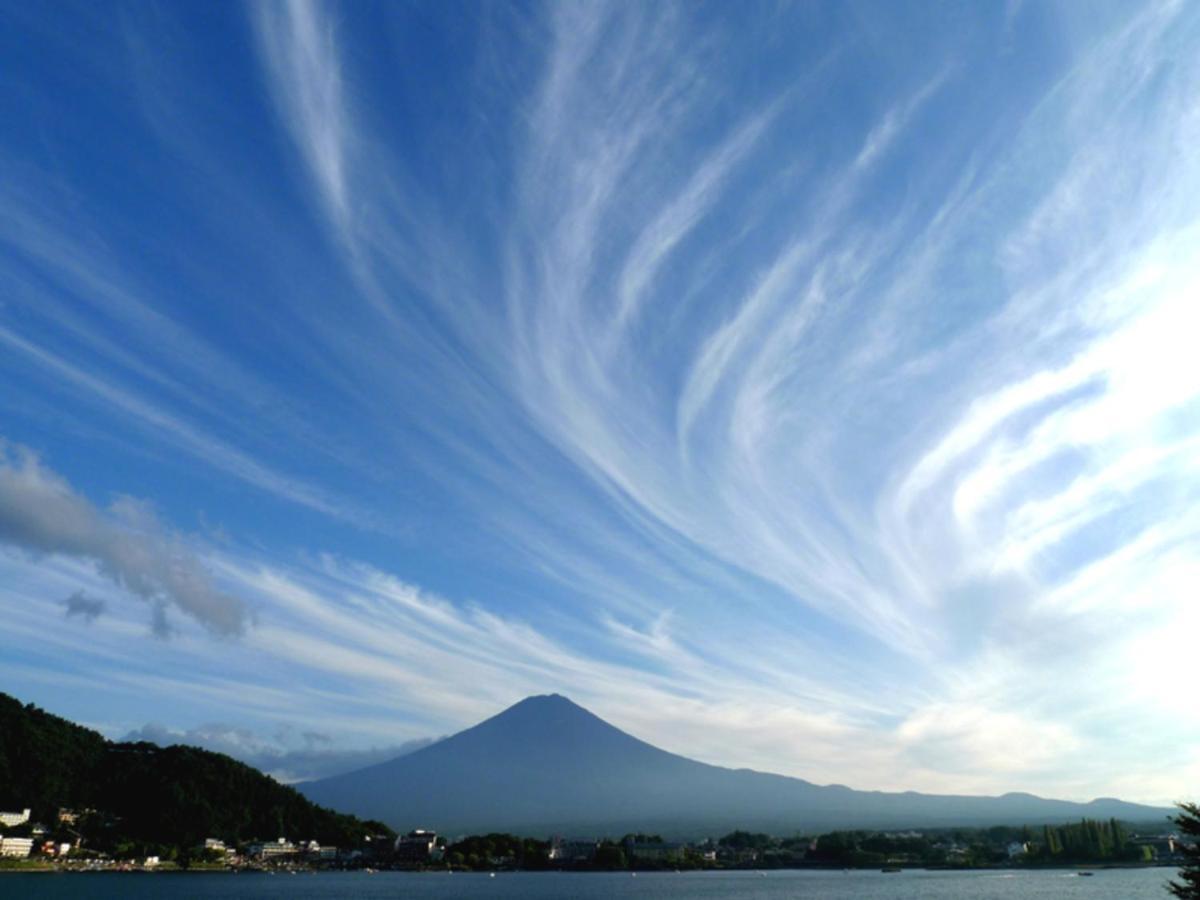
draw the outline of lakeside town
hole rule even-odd
[[[295,871],[324,869],[494,871],[578,870],[583,871],[820,868],[958,868],[1171,866],[1183,864],[1185,846],[1177,833],[1137,830],[1116,821],[1100,822],[1086,819],[1070,825],[880,831],[858,830],[786,837],[742,831],[691,842],[665,840],[659,835],[631,833],[619,838],[553,836],[545,840],[499,833],[450,837],[422,828],[398,836],[388,831],[363,835],[355,846],[338,847],[295,835],[237,843],[213,836],[190,848],[133,841],[103,849],[90,847],[81,828],[85,820],[104,817],[98,810],[61,808],[50,825],[31,820],[31,810],[0,811],[0,869],[68,871]]]

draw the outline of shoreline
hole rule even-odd
[[[796,872],[879,872],[881,867],[796,866],[761,869],[748,868],[644,869],[489,869],[473,870],[438,868],[412,869],[385,869],[370,871],[366,869],[313,869],[227,868],[74,868],[39,865],[30,867],[12,866],[0,867],[0,874],[125,875],[189,875],[202,874],[253,875],[298,874],[387,874],[399,873],[417,875],[457,874],[461,875],[524,874],[620,875],[625,874],[690,874]],[[1142,869],[1179,869],[1179,863],[1156,863],[1132,864],[1098,864],[1027,866],[985,866],[977,867],[941,866],[897,866],[901,871],[956,872],[1090,872]]]

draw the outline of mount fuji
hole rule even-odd
[[[1160,821],[1172,811],[1105,798],[1077,804],[1017,792],[993,797],[856,791],[841,785],[822,786],[792,777],[709,765],[661,750],[624,732],[560,695],[529,697],[486,721],[407,755],[357,771],[296,785],[308,798],[324,806],[383,821],[399,829],[427,827],[450,833],[508,831],[529,834],[619,834],[631,831],[652,831],[681,838],[718,834],[738,827],[781,834],[839,828],[925,827],[1055,823],[1082,818]]]

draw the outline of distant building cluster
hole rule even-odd
[[[265,862],[291,861],[296,862],[333,862],[340,858],[339,848],[328,845],[321,845],[318,841],[310,840],[294,843],[281,836],[276,841],[251,843],[246,848],[245,855],[250,859]],[[207,850],[232,855],[236,852],[228,848],[220,840],[208,839],[205,845]]]
[[[556,835],[546,840],[499,834],[460,836],[449,843],[434,830],[418,828],[395,837],[392,833],[365,835],[355,848],[344,848],[285,837],[234,844],[212,836],[196,847],[172,849],[169,854],[118,860],[83,845],[81,833],[96,810],[62,808],[52,831],[31,820],[32,810],[0,811],[0,858],[54,860],[53,866],[67,870],[152,870],[174,865],[197,864],[253,869],[372,868],[421,868],[432,866],[466,869],[572,868],[585,869],[781,868],[815,866],[1019,866],[1061,859],[1080,864],[1115,859],[1165,864],[1181,860],[1183,848],[1176,834],[1129,834],[1118,822],[1046,826],[1038,836],[1026,828],[957,829],[885,832],[854,831],[782,838],[742,831],[691,843],[664,840],[660,835],[629,834],[619,839]],[[157,850],[153,843],[142,852]]]
[[[87,816],[95,814],[96,810],[60,808],[56,816],[57,824],[56,833],[76,835],[73,841],[58,841],[47,838],[47,828],[31,821],[32,810],[26,809],[16,812],[0,811],[0,825],[7,830],[20,830],[20,834],[0,834],[0,857],[23,858],[32,856],[63,860],[71,858],[85,868],[121,868],[133,865],[138,868],[153,869],[161,866],[164,862],[157,854],[119,862],[104,859],[103,855],[83,850],[75,828]],[[350,858],[336,847],[309,840],[296,843],[281,837],[273,841],[252,842],[240,848],[229,846],[220,838],[207,838],[197,850],[202,850],[208,861],[217,861],[232,865],[285,863],[330,864]],[[352,851],[360,856],[362,851]]]

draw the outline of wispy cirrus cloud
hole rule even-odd
[[[75,232],[120,230],[69,200],[43,168],[15,169],[29,190],[5,205],[3,273],[22,290],[0,313],[1,367],[27,387],[0,400],[32,432],[54,420],[50,397],[92,414],[124,449],[163,446],[204,462],[203,485],[252,484],[263,505],[232,503],[228,541],[204,561],[223,590],[252,599],[262,618],[231,651],[201,644],[184,621],[172,647],[208,676],[197,689],[162,659],[157,695],[236,705],[247,717],[328,718],[364,747],[453,730],[525,694],[558,689],[673,750],[859,786],[963,790],[1033,789],[1084,797],[1126,784],[1133,799],[1171,800],[1158,758],[1193,773],[1194,725],[1171,718],[1139,671],[1166,685],[1187,677],[1164,648],[1192,625],[1199,382],[1191,356],[1198,236],[1197,15],[1179,3],[1086,17],[1064,10],[985,11],[952,34],[934,22],[897,49],[886,9],[873,21],[784,9],[727,14],[670,4],[497,9],[473,22],[300,3],[250,9],[253,56],[236,71],[266,76],[242,122],[271,122],[302,163],[299,180],[274,177],[279,159],[236,173],[246,209],[279,213],[258,219],[204,206],[231,245],[259,246],[269,231],[263,267],[145,267],[115,239],[100,253]],[[41,638],[59,654],[74,651],[79,616],[63,623],[61,598],[79,588],[108,607],[88,628],[109,650],[89,665],[108,673],[130,635],[119,603],[85,578],[83,563],[44,579],[63,631]],[[212,180],[246,162],[179,102],[198,140]],[[1114,712],[1138,725],[1136,735],[1114,743]],[[295,215],[295,187],[315,201]],[[217,327],[195,312],[210,301]]]
[[[322,14],[314,0],[290,0],[282,4],[253,7],[259,41],[270,72],[269,86],[275,93],[277,104],[318,187],[323,202],[337,226],[343,233],[350,227],[351,201],[347,184],[350,126],[337,47],[337,39],[332,18]]]

